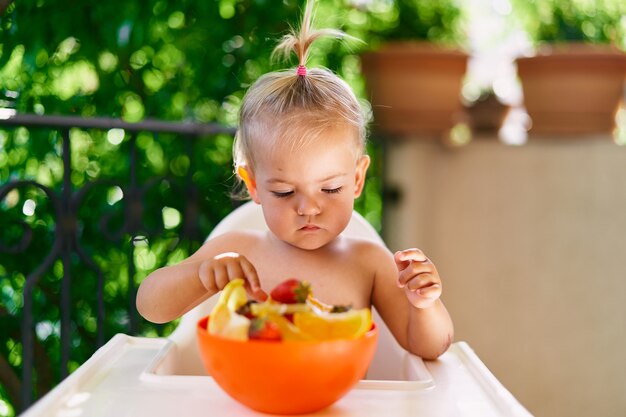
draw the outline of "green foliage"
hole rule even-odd
[[[169,2],[156,0],[140,2],[102,2],[88,1],[69,4],[62,0],[16,2],[3,21],[3,52],[0,58],[0,67],[5,67],[2,88],[17,92],[20,96],[13,100],[18,111],[56,112],[65,114],[104,115],[136,121],[146,117],[156,117],[172,120],[191,119],[201,121],[217,120],[233,123],[222,103],[230,95],[241,96],[245,87],[269,68],[268,58],[275,36],[285,31],[287,22],[292,21],[298,16],[299,7],[297,1],[287,1],[282,8],[269,7],[269,1],[241,1]]]
[[[15,416],[15,411],[13,407],[6,399],[7,398],[7,394],[5,391],[4,387],[0,384],[0,417],[11,417]]]
[[[465,31],[465,13],[456,0],[374,0],[367,5],[367,17],[369,21],[369,30],[376,41],[393,41],[420,40],[457,46],[465,44],[467,37]]]
[[[149,119],[219,123],[236,126],[239,103],[247,87],[264,72],[295,64],[272,64],[268,59],[277,39],[299,20],[301,0],[218,0],[169,2],[164,0],[122,1],[25,0],[11,3],[0,17],[0,113],[12,108],[19,113],[113,117],[132,122]],[[36,283],[32,297],[35,332],[35,394],[40,397],[60,379],[60,286],[64,279],[71,279],[71,335],[70,372],[86,360],[96,350],[98,269],[104,274],[104,340],[119,332],[129,333],[129,324],[134,318],[132,286],[136,286],[153,268],[178,262],[196,250],[215,224],[233,208],[228,195],[232,183],[231,138],[227,135],[193,139],[166,134],[140,133],[135,137],[119,129],[99,130],[71,129],[72,192],[85,192],[77,201],[78,220],[77,242],[93,265],[75,253],[67,267],[57,258]],[[17,377],[21,377],[21,323],[25,278],[40,266],[53,247],[58,219],[51,199],[41,187],[27,186],[12,190],[0,203],[0,242],[12,248],[25,236],[21,221],[34,233],[26,250],[16,254],[0,253],[0,357],[6,359]],[[60,133],[46,129],[0,128],[0,186],[10,179],[28,179],[38,182],[60,198],[63,170]],[[324,65],[341,74],[362,98],[364,90],[357,57],[352,54],[356,45],[330,41],[321,42],[312,54],[311,65]],[[365,37],[372,23],[366,12],[350,6],[346,0],[318,0],[319,26],[341,27],[357,37]],[[369,144],[374,161],[363,196],[356,207],[375,225],[380,227],[381,191],[379,144]],[[139,320],[138,334],[158,337],[170,333],[177,323],[158,325]],[[123,229],[134,207],[129,202],[133,192],[141,192],[140,224]],[[15,404],[8,390],[0,389],[0,411],[12,416]],[[129,172],[132,148],[137,149],[137,190]],[[189,225],[184,222],[193,209],[200,213],[197,224]],[[198,194],[197,206],[189,206],[188,199]],[[182,232],[192,232],[188,240],[180,241]]]
[[[626,50],[626,2],[619,0],[516,0],[514,4],[514,16],[521,21],[523,27],[534,41],[538,43],[547,42],[579,42],[612,44]]]

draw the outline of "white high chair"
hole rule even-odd
[[[397,342],[376,311],[372,308],[373,318],[379,329],[379,333],[377,350],[368,372],[367,379],[384,380],[407,380],[415,379],[419,375],[409,375],[415,372],[421,373],[420,379],[424,379],[423,371],[427,372],[420,359],[404,350]],[[195,334],[197,321],[210,313],[218,298],[218,293],[184,315],[174,332],[168,338],[173,341],[176,347],[173,366],[177,375],[201,375],[205,373],[200,358]],[[267,230],[261,207],[254,202],[250,201],[237,208],[220,222],[209,235],[209,239],[229,231],[241,229]],[[350,236],[373,240],[385,244],[372,226],[358,212],[353,212],[352,219],[343,234]],[[412,362],[418,362],[416,366],[406,366],[410,356]]]
[[[215,296],[184,315],[179,325],[169,338],[135,337],[118,333],[66,379],[24,413],[21,417],[75,416],[106,417],[114,415],[148,415],[156,417],[183,415],[191,417],[210,416],[256,416],[260,414],[244,408],[225,394],[211,377],[207,376],[201,363],[195,337],[197,320],[209,314],[216,300]],[[320,416],[330,417],[364,415],[389,415],[403,417],[422,415],[446,417],[471,417],[530,416],[529,412],[501,385],[465,342],[455,342],[438,360],[425,363],[417,356],[410,354],[399,346],[374,309],[374,319],[379,327],[378,348],[366,377],[340,400],[340,405],[319,412]],[[230,214],[215,228],[210,237],[238,228],[265,229],[265,224],[260,207],[248,202]],[[372,227],[359,215],[354,213],[345,234],[382,241]]]

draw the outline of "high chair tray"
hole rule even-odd
[[[356,388],[369,389],[396,390],[422,390],[434,387],[434,381],[430,373],[421,358],[407,354],[402,360],[402,369],[396,373],[396,379],[375,379],[369,377],[359,382]],[[177,355],[179,355],[176,344],[170,340],[164,344],[160,351],[154,357],[140,376],[142,380],[156,384],[176,384],[184,378],[190,379],[192,375],[181,374],[177,366]],[[207,374],[199,377],[207,378]]]
[[[168,356],[175,348],[170,340],[162,338],[141,338],[118,334],[66,379],[24,413],[24,417],[42,416],[61,417],[132,415],[153,417],[178,415],[185,416],[259,416],[266,415],[250,410],[229,397],[210,376],[170,375],[166,370]],[[362,381],[344,397],[330,407],[310,415],[319,416],[433,416],[526,416],[530,415],[487,369],[465,342],[456,342],[439,360],[426,362],[420,370],[421,360],[407,363],[411,377],[404,381]]]

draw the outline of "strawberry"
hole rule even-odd
[[[253,318],[250,323],[248,334],[249,340],[255,340],[278,341],[282,340],[282,335],[279,326],[275,323],[264,318]]]
[[[310,284],[308,282],[299,280],[294,278],[290,278],[276,286],[271,292],[270,295],[273,300],[280,303],[287,304],[304,303],[311,292]]]

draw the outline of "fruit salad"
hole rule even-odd
[[[272,290],[267,301],[259,302],[248,300],[243,279],[236,279],[228,283],[221,293],[218,301],[211,313],[208,328],[210,334],[238,340],[290,341],[299,340],[325,340],[357,338],[367,332],[372,325],[370,308],[356,309],[346,306],[325,304],[313,296],[310,286],[307,282],[292,278],[281,283]]]

